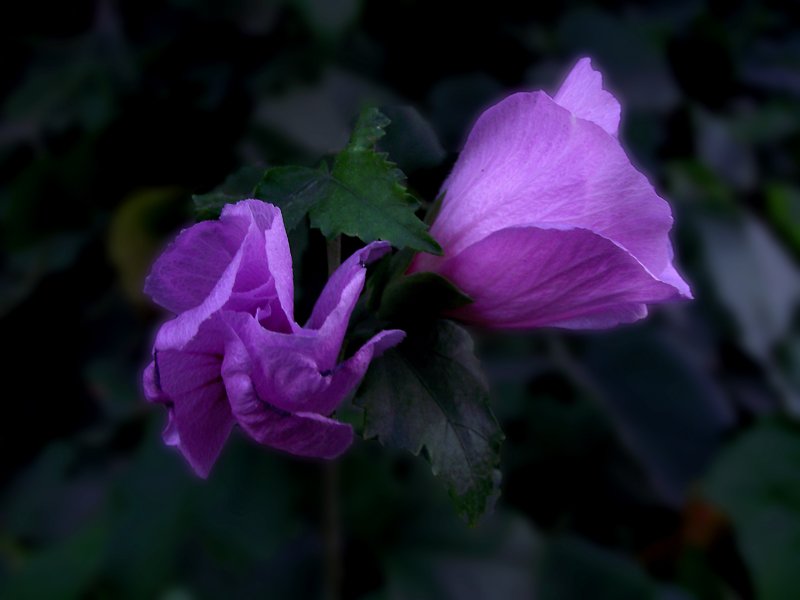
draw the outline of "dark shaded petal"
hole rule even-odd
[[[168,350],[157,354],[156,360],[158,364],[162,388],[173,404],[170,410],[170,423],[164,433],[165,443],[178,446],[195,471],[202,477],[206,477],[219,454],[235,422],[227,398],[225,389],[220,376],[221,358],[181,351]]]
[[[227,325],[218,318],[213,318],[202,324],[196,337],[182,349],[156,350],[153,369],[148,368],[145,374],[146,386],[148,381],[157,383],[160,391],[157,401],[169,404],[170,423],[164,433],[164,439],[167,444],[178,446],[191,465],[201,477],[206,477],[223,446],[235,422],[230,409],[221,375],[221,369]]]
[[[242,372],[251,378],[260,399],[278,409],[287,413],[308,412],[329,415],[336,409],[364,375],[371,359],[402,340],[405,334],[397,330],[384,331],[369,340],[354,356],[331,369],[321,368],[314,358],[314,350],[319,338],[319,332],[310,332],[312,337],[297,335],[286,335],[266,330],[253,318],[246,315],[227,313],[223,316],[237,335],[228,342],[225,350],[226,366],[223,370],[223,378],[234,372]]]
[[[169,400],[164,394],[160,386],[158,374],[155,361],[152,361],[146,368],[143,374],[143,385],[145,397],[149,402],[155,402],[162,403],[169,402]]]
[[[233,414],[240,425],[252,438],[263,444],[298,455],[311,457],[332,458],[344,452],[352,441],[352,427],[314,413],[288,413],[277,409],[257,395],[251,379],[242,364],[242,357],[233,352],[226,354],[223,371],[226,388]]]

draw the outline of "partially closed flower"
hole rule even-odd
[[[637,320],[647,314],[647,305],[691,298],[689,289],[672,265],[673,255],[668,233],[673,223],[669,206],[632,165],[616,138],[620,114],[619,102],[603,88],[600,74],[591,69],[588,57],[580,60],[553,99],[543,92],[516,93],[485,112],[475,124],[452,172],[442,187],[446,194],[440,211],[430,231],[445,251],[444,256],[418,255],[409,271],[434,271],[449,279],[475,301],[450,313],[452,317],[488,327],[513,328],[552,326],[571,328],[604,328]]]
[[[234,425],[238,423],[252,438],[264,444],[299,455],[330,458],[342,453],[352,441],[352,427],[328,418],[363,376],[371,359],[403,339],[403,331],[381,331],[345,362],[336,364],[349,318],[365,281],[365,265],[390,250],[388,242],[372,243],[346,260],[327,283],[305,328],[294,321],[292,265],[288,242],[279,209],[254,199],[225,207],[219,221],[203,221],[182,232],[155,264],[144,289],[158,304],[179,315],[161,327],[153,349],[153,360],[144,373],[146,399],[164,404],[169,408],[169,424],[163,435],[166,443],[178,446],[198,474],[206,476]]]

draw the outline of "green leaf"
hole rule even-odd
[[[358,237],[367,243],[380,239],[388,240],[397,248],[409,248],[441,255],[443,250],[427,232],[427,226],[414,215],[419,204],[400,183],[406,176],[383,153],[375,152],[375,142],[382,137],[389,119],[373,107],[362,112],[347,147],[336,156],[331,172],[324,165],[319,169],[296,166],[276,167],[264,172],[261,167],[247,166],[229,176],[221,186],[206,194],[193,196],[198,221],[218,218],[224,206],[248,198],[254,198],[273,204],[281,210],[287,231],[293,229],[306,213],[310,213],[312,225],[321,229],[326,237],[331,238],[341,233]]]
[[[387,159],[387,155],[374,151],[374,142],[384,134],[383,129],[390,121],[374,107],[363,111],[357,123],[348,147],[338,154],[329,177],[328,191],[325,197],[310,208],[312,226],[319,227],[328,239],[341,233],[358,237],[366,243],[380,239],[388,240],[397,248],[410,247],[417,250],[442,255],[441,247],[427,232],[426,227],[414,214],[419,205],[400,183],[406,176]]]
[[[364,438],[375,438],[388,447],[405,448],[416,454],[425,449],[435,475],[442,481],[461,515],[465,517],[472,526],[476,525],[480,516],[490,510],[499,493],[500,472],[497,468],[500,457],[500,446],[504,437],[489,406],[488,387],[473,350],[472,338],[465,330],[447,320],[437,320],[432,327],[409,330],[407,339],[399,346],[386,352],[381,358],[373,362],[357,393],[354,403],[364,409]]]
[[[265,173],[263,179],[255,189],[255,197],[278,207],[281,211],[287,232],[297,226],[303,217],[313,205],[323,200],[330,193],[331,175],[324,169],[316,170],[305,167],[293,166],[272,168]]]
[[[367,281],[366,286],[366,295],[368,299],[368,308],[374,312],[378,312],[383,296],[383,294],[387,286],[399,278],[407,271],[417,253],[408,247],[392,255],[388,255],[382,258]]]
[[[198,221],[218,219],[225,204],[234,204],[242,200],[256,197],[255,189],[264,176],[265,168],[253,165],[246,165],[227,177],[223,183],[210,192],[204,194],[192,196],[196,210],[196,220]]]
[[[390,119],[376,108],[372,107],[364,110],[360,115],[350,139],[349,146],[349,150],[357,152],[369,151],[374,149],[375,143],[387,133],[383,130],[391,123]]]
[[[427,226],[415,216],[419,204],[400,183],[406,176],[387,159],[387,155],[375,151],[375,142],[385,134],[384,129],[390,120],[373,107],[362,112],[347,147],[336,156],[330,173],[324,165],[319,169],[295,166],[273,168],[269,170],[254,191],[254,197],[274,205],[281,209],[287,230],[292,229],[308,212],[313,226],[318,227],[328,239],[342,233],[357,237],[367,243],[380,239],[387,240],[400,249],[405,247],[441,255],[441,247],[427,232]]]
[[[762,422],[738,439],[722,453],[707,479],[704,489],[706,495],[726,512],[734,523],[738,542],[744,559],[751,571],[759,600],[782,600],[795,597],[800,586],[800,570],[797,565],[800,552],[800,429],[793,423],[776,419],[769,419]]]
[[[420,272],[397,279],[388,284],[383,293],[380,307],[378,311],[378,317],[391,322],[415,322],[421,319],[435,317],[441,313],[473,302],[472,298],[466,295],[447,279],[435,273],[429,272]]]

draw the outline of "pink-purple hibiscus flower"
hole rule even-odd
[[[597,329],[635,321],[647,315],[647,305],[691,298],[690,290],[672,265],[673,254],[668,234],[673,224],[669,205],[658,196],[646,178],[632,166],[617,138],[621,110],[618,101],[602,87],[602,76],[591,68],[588,57],[579,61],[553,99],[543,92],[516,93],[483,113],[472,130],[450,176],[441,187],[447,193],[430,232],[444,249],[444,257],[419,254],[408,271],[433,271],[445,276],[475,301],[450,312],[450,316],[469,323],[498,328],[526,328],[544,326]]]
[[[160,305],[178,315],[159,329],[153,350],[153,361],[143,373],[146,399],[169,407],[169,423],[163,435],[165,442],[178,447],[199,475],[206,477],[235,423],[256,441],[297,455],[330,458],[342,453],[352,442],[352,426],[328,418],[364,375],[371,359],[403,339],[403,331],[383,331],[364,344],[349,360],[336,364],[351,313],[364,284],[366,264],[391,250],[387,242],[373,242],[347,259],[329,280],[304,328],[294,321],[292,262],[282,216],[276,207],[253,199],[226,206],[219,220],[202,222],[182,231],[155,264],[144,289]]]

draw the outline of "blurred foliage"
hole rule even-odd
[[[0,437],[0,598],[93,599],[322,598],[321,465],[257,448],[235,434],[208,480],[201,482],[160,438],[165,414],[142,400],[140,378],[157,324],[166,318],[139,290],[152,259],[192,217],[191,196],[247,194],[255,185],[249,165],[312,167],[344,146],[362,108],[377,105],[392,121],[376,146],[406,174],[405,188],[426,208],[434,199],[479,111],[515,89],[555,90],[576,58],[589,55],[623,105],[621,143],[674,209],[676,254],[697,300],[654,310],[645,322],[615,332],[504,334],[474,332],[494,411],[506,437],[501,448],[502,491],[495,513],[474,530],[463,523],[428,465],[405,450],[359,441],[341,461],[345,599],[626,598],[669,600],[794,600],[800,575],[800,334],[796,310],[800,301],[800,22],[787,4],[765,0],[523,3],[500,0],[469,10],[454,1],[302,0],[80,0],[65,3],[35,0],[0,7],[0,337],[9,349],[3,376],[22,385],[6,392]],[[298,317],[308,314],[326,278],[323,237],[303,219],[291,233]],[[350,405],[348,418],[362,428],[363,412]],[[358,240],[344,239],[345,254],[358,247]]]

